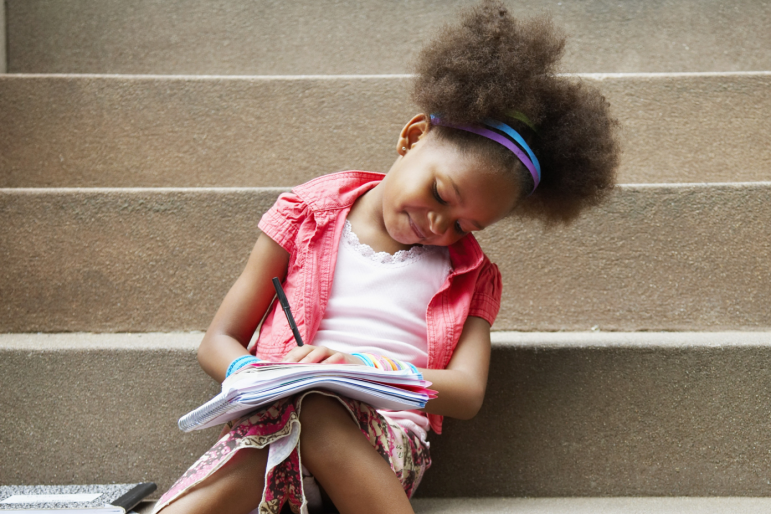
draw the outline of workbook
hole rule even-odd
[[[186,432],[218,425],[242,417],[250,411],[269,404],[279,399],[312,389],[323,389],[369,404],[379,409],[400,410],[422,409],[428,400],[436,397],[436,391],[427,388],[431,385],[416,368],[388,371],[357,364],[313,364],[260,362],[244,366],[223,381],[221,392],[209,401],[179,419],[178,427]]]
[[[146,483],[90,485],[76,485],[0,486],[0,510],[3,514],[18,513],[29,514],[33,513],[50,514],[58,513],[69,514],[126,514],[143,499],[156,490],[156,484],[151,482]]]

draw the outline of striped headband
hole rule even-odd
[[[516,155],[529,171],[534,181],[534,186],[530,194],[534,192],[541,180],[541,172],[540,163],[522,136],[508,125],[493,119],[486,118],[482,121],[482,125],[454,124],[443,121],[437,114],[431,114],[430,119],[433,124],[462,130],[483,136],[504,146]],[[523,114],[516,112],[511,116],[521,121],[530,127],[534,128]]]

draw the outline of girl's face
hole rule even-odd
[[[462,154],[455,146],[438,139],[427,133],[415,143],[396,161],[382,183],[382,218],[386,231],[392,239],[404,245],[422,244],[427,245],[448,246],[456,242],[468,233],[480,230],[494,223],[510,213],[519,197],[519,189],[514,180],[502,173],[488,171],[484,163],[477,157]]]

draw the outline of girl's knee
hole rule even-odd
[[[267,450],[250,448],[246,448],[237,451],[226,464],[199,483],[191,487],[171,503],[159,511],[159,514],[206,514],[219,512],[242,511],[250,511],[258,506],[264,485],[265,470],[267,459]]]
[[[311,393],[303,398],[300,411],[300,420],[305,429],[306,422],[310,425],[315,425],[320,421],[330,418],[338,418],[342,419],[346,418],[352,422],[351,416],[338,399],[322,394],[315,394]]]
[[[300,414],[300,421],[302,426],[301,435],[301,441],[312,444],[316,449],[321,442],[326,447],[349,439],[359,433],[359,428],[347,410],[338,399],[321,394],[310,394],[303,399]]]

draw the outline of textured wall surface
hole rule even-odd
[[[117,187],[292,186],[322,174],[349,168],[387,172],[396,157],[395,144],[402,126],[418,111],[409,100],[409,77],[331,78],[195,78],[59,76],[6,76],[0,79],[0,187]],[[621,123],[622,158],[618,181],[625,183],[727,182],[771,180],[771,101],[771,72],[751,74],[582,76],[583,81],[604,91]]]
[[[288,2],[279,0],[255,1],[155,0],[129,3],[121,0],[7,0],[9,20],[9,65],[12,72],[211,74],[360,74],[406,73],[413,57],[431,33],[454,15],[457,7],[470,4],[470,0],[414,0],[407,2],[308,0]],[[771,3],[754,0],[725,2],[718,0],[548,0],[507,1],[514,14],[521,17],[549,11],[570,36],[566,50],[565,71],[596,72],[744,71],[771,70]]]
[[[498,330],[586,330],[594,326],[610,330],[710,330],[769,329],[771,321],[771,183],[750,184],[661,186],[623,186],[607,204],[586,214],[572,226],[545,230],[540,224],[509,217],[479,234],[479,240],[489,257],[500,266],[504,281],[502,308],[494,328]],[[5,189],[0,192],[0,332],[34,332],[87,331],[102,332],[200,330],[207,327],[220,302],[241,271],[259,233],[256,223],[280,192],[278,188],[259,189],[121,190],[63,190]]]

